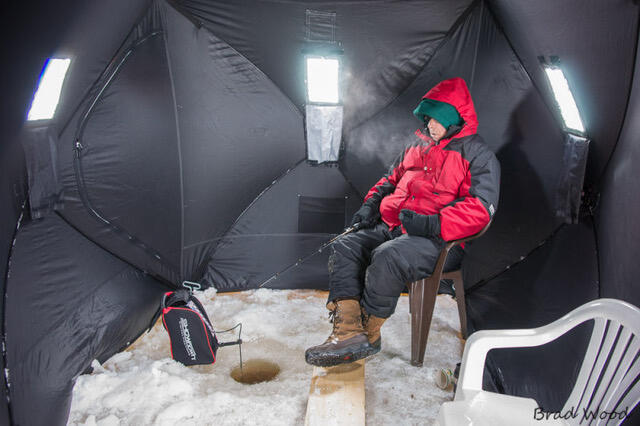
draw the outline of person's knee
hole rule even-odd
[[[378,247],[372,251],[371,262],[372,265],[377,263],[380,264],[384,264],[392,262],[395,257],[397,257],[397,251],[393,247],[388,244],[383,244]]]
[[[349,262],[356,261],[360,262],[364,252],[361,242],[353,238],[348,238],[353,235],[347,235],[334,242],[331,246],[331,254],[330,256],[333,260],[334,265],[338,262],[343,261],[347,261]]]
[[[385,275],[392,275],[387,278],[392,278],[396,280],[405,280],[410,273],[412,266],[400,252],[392,245],[384,245],[384,244],[373,251],[370,265],[367,271],[371,270],[371,273]]]
[[[396,286],[392,283],[388,283],[389,285],[384,286],[380,285],[374,286],[370,285],[365,287],[362,299],[362,304],[367,314],[371,314],[381,318],[387,318],[393,314],[402,290],[399,286]]]
[[[405,287],[405,278],[406,272],[399,269],[403,268],[391,258],[384,258],[378,258],[377,263],[373,263],[365,270],[364,285],[365,291],[375,299],[388,297],[393,298],[399,297]]]

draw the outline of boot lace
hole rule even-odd
[[[361,314],[360,312],[361,320],[364,328],[365,326],[365,329],[367,325],[371,315],[365,313],[364,309],[361,309]]]
[[[330,340],[336,342],[337,340],[337,334],[338,322],[336,318],[337,318],[337,308],[328,313],[329,318],[329,322],[333,325],[332,333],[331,334],[327,340]]]

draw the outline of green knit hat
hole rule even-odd
[[[441,125],[447,129],[452,125],[462,125],[463,121],[455,107],[448,103],[424,98],[413,112],[416,117],[422,121],[424,121],[426,116],[433,118],[438,121]]]

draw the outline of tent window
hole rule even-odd
[[[69,66],[71,61],[69,58],[50,58],[46,62],[41,75],[38,87],[34,95],[27,119],[28,121],[43,120],[47,120],[53,118],[59,99],[63,83]]]
[[[306,57],[307,83],[307,95],[310,103],[338,104],[339,100],[338,86],[339,70],[339,60],[336,58],[322,57]]]
[[[307,143],[307,156],[308,160],[320,163],[338,161],[342,130],[343,108],[340,104],[339,87],[339,73],[340,63],[337,57],[306,56],[307,81],[306,129]]]
[[[306,125],[307,159],[313,162],[321,163],[338,161],[341,141],[343,112],[343,108],[341,104],[340,87],[341,56],[343,52],[339,42],[335,41],[336,29],[336,12],[317,11],[306,9],[306,46],[302,51],[305,63],[306,103]]]
[[[575,101],[566,79],[562,70],[555,66],[545,66],[545,71],[549,81],[557,103],[560,109],[564,124],[567,129],[576,131],[580,133],[584,133],[584,127]]]

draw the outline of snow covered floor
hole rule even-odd
[[[231,370],[239,364],[237,346],[219,348],[217,363],[211,366],[186,367],[170,359],[168,337],[161,324],[157,324],[151,332],[141,337],[129,350],[115,355],[101,366],[94,360],[94,373],[79,377],[74,389],[69,425],[226,425],[303,425],[312,371],[312,367],[304,363],[304,350],[309,346],[323,342],[331,330],[324,307],[326,292],[270,290],[262,290],[218,295],[212,290],[197,293],[217,330],[229,329],[238,322],[243,322],[243,357],[245,361],[258,358],[277,363],[282,371],[273,381],[250,385],[239,384],[230,377]],[[410,327],[408,311],[408,297],[402,296],[395,314],[382,327],[383,348],[380,353],[367,360],[365,372],[367,425],[432,424],[442,402],[452,399],[453,394],[436,388],[434,376],[439,367],[453,368],[461,358],[462,344],[457,335],[459,325],[456,302],[447,296],[438,296],[423,368],[410,366]],[[231,334],[220,334],[219,341],[236,340]]]

